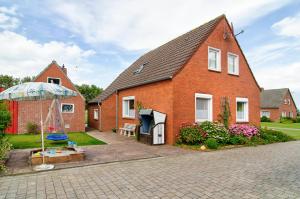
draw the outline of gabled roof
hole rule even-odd
[[[170,79],[179,71],[192,56],[198,48],[207,38],[221,20],[221,19],[225,18],[225,14],[218,17],[186,33],[149,52],[143,55],[117,77],[99,96],[89,102],[90,103],[95,103],[100,102],[104,100],[116,91],[146,84],[160,81]]]
[[[284,102],[284,99],[286,95],[289,91],[289,89],[287,88],[280,88],[282,89],[277,89],[263,90],[260,94],[260,98],[261,108],[279,108],[281,104],[285,103]]]
[[[73,83],[69,78],[65,72],[63,70],[61,66],[60,67],[54,59],[49,65],[36,76],[33,80],[34,81],[36,81],[42,74],[46,72],[49,67],[53,65],[57,67],[68,81],[71,83],[75,91],[80,95],[83,100],[85,100],[85,97],[81,94]]]

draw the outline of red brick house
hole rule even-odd
[[[297,108],[290,91],[288,88],[284,88],[280,89],[276,89],[266,90],[263,89],[260,96],[261,100],[261,108],[260,112],[261,116],[265,116],[269,118],[273,121],[278,121],[282,117],[287,117],[296,118],[297,116]]]
[[[79,94],[75,97],[73,97],[66,99],[60,100],[62,113],[65,124],[65,131],[68,132],[81,131],[85,131],[85,100],[84,98],[75,87],[67,75],[67,70],[64,66],[60,66],[54,61],[49,65],[39,74],[38,74],[34,80],[36,82],[43,82],[54,83],[62,85],[77,92]],[[20,133],[24,133],[27,131],[26,127],[29,122],[34,123],[40,125],[40,109],[39,102],[35,101],[21,101],[19,102],[14,102],[16,109],[13,109],[14,114],[12,125],[16,127],[11,130],[9,130],[6,132],[15,134]],[[42,102],[43,112],[43,118],[45,119],[47,115],[51,102],[51,100],[47,100]]]
[[[191,122],[213,121],[217,120],[221,110],[222,99],[226,96],[229,100],[231,114],[230,123],[248,123],[259,125],[260,121],[260,117],[259,113],[260,109],[260,87],[256,81],[244,55],[225,16],[226,15],[222,15],[180,36],[157,48],[143,55],[116,78],[106,89],[100,96],[89,102],[89,125],[102,131],[109,131],[113,128],[118,128],[124,125],[124,123],[138,123],[137,112],[137,104],[140,103],[146,108],[150,108],[167,114],[166,129],[166,140],[168,144],[173,144],[182,123]]]

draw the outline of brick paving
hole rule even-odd
[[[295,142],[283,143],[254,147],[247,147],[213,152],[184,154],[159,158],[105,164],[60,170],[31,174],[15,176],[8,176],[0,178],[0,198],[222,198],[226,199],[235,198],[300,198],[300,141]]]
[[[83,146],[86,152],[86,157],[85,161],[64,163],[54,165],[58,169],[91,165],[96,164],[112,162],[150,158],[171,156],[181,154],[193,153],[194,151],[184,149],[167,145],[150,146],[138,142],[132,137],[129,138],[115,133],[109,132],[89,131],[88,134],[107,143],[107,145]],[[33,172],[28,162],[28,159],[31,149],[25,149],[23,150],[13,150],[10,154],[10,158],[7,163],[8,169],[8,174],[17,174],[24,173]]]

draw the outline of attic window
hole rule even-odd
[[[144,63],[143,64],[139,66],[140,67],[133,72],[134,75],[139,74],[141,73],[144,68],[144,67],[148,62]]]

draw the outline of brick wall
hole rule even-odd
[[[74,113],[63,113],[63,117],[65,124],[69,124],[70,128],[65,129],[66,132],[77,131],[85,131],[85,102],[83,98],[78,94],[78,96],[66,99],[60,100],[61,103],[70,103],[74,104]],[[26,126],[28,122],[32,122],[40,125],[40,103],[36,101],[23,101],[19,103],[18,128],[19,133],[23,133],[26,132]],[[54,77],[62,79],[60,84],[70,89],[75,90],[74,86],[62,71],[56,63],[52,63],[36,80],[36,82],[47,82],[47,77]],[[51,100],[42,102],[43,110],[43,117],[45,121],[51,102]]]
[[[290,92],[288,92],[284,98],[284,99],[289,100],[290,100],[290,104],[286,104],[283,102],[279,108],[279,118],[278,118],[279,120],[282,112],[286,112],[286,116],[288,117],[290,112],[294,113],[293,114],[293,118],[296,118],[297,114],[297,110],[296,106],[293,101]]]
[[[273,109],[269,108],[263,108],[265,109],[261,109],[261,111],[266,111],[270,112],[270,117],[271,121],[279,121],[280,119],[280,113],[278,108],[271,108]]]

